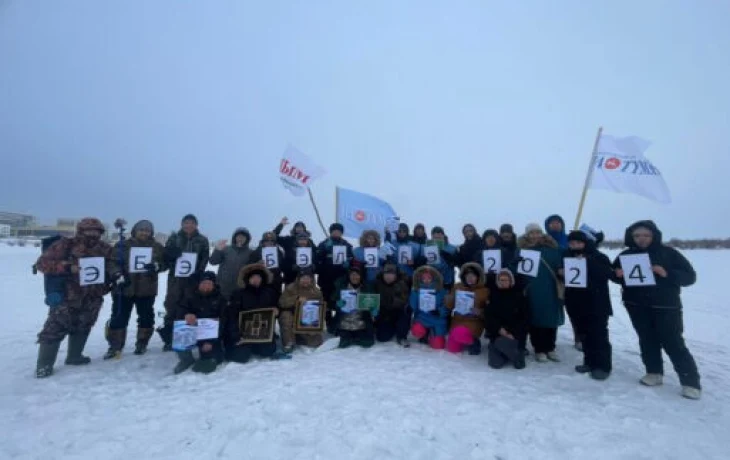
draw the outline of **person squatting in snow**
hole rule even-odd
[[[150,308],[157,294],[157,274],[169,268],[165,323],[158,330],[167,350],[172,350],[172,325],[175,318],[193,324],[200,318],[220,318],[220,338],[199,344],[200,359],[196,362],[191,352],[180,352],[176,373],[190,368],[211,373],[222,360],[244,363],[255,357],[277,357],[277,335],[269,343],[243,344],[239,321],[240,312],[273,307],[279,324],[284,356],[299,346],[317,347],[324,342],[324,332],[295,333],[296,310],[307,301],[326,305],[326,332],[339,337],[339,347],[366,346],[395,339],[402,347],[409,347],[408,334],[436,349],[480,355],[482,331],[488,342],[487,362],[494,369],[510,363],[517,369],[524,369],[528,337],[537,363],[561,360],[556,351],[557,328],[563,324],[566,310],[573,326],[576,348],[583,349],[583,362],[574,369],[602,381],[610,376],[612,369],[608,322],[612,312],[608,281],[621,284],[623,300],[637,334],[646,373],[640,383],[649,386],[661,385],[664,371],[661,352],[666,350],[681,381],[683,397],[698,399],[702,393],[698,368],[682,337],[683,322],[680,289],[695,283],[696,275],[690,263],[679,252],[662,244],[662,234],[652,221],[639,221],[626,228],[624,255],[648,255],[657,284],[645,286],[626,285],[620,257],[612,263],[599,249],[604,234],[590,230],[566,232],[563,218],[554,214],[543,225],[529,224],[519,238],[509,223],[480,235],[473,224],[463,226],[464,245],[452,246],[442,226],[433,227],[428,240],[425,225],[417,224],[412,235],[402,222],[393,237],[386,228],[384,245],[377,230],[364,231],[356,248],[344,239],[345,228],[339,223],[331,224],[328,239],[315,246],[304,222],[297,222],[288,236],[280,236],[289,219],[283,218],[274,230],[264,233],[256,250],[249,249],[251,234],[244,227],[234,230],[231,246],[219,241],[209,261],[219,267],[219,275],[207,271],[209,240],[199,232],[195,215],[183,217],[180,230],[162,248],[153,240],[154,229],[150,221],[140,221],[133,227],[131,238],[121,243],[125,259],[133,248],[152,247],[152,262],[135,274],[118,267],[113,249],[99,239],[105,228],[97,218],[82,219],[73,238],[63,238],[44,251],[35,266],[47,276],[47,292],[53,277],[60,277],[59,294],[47,293],[47,304],[55,295],[62,300],[55,303],[39,336],[38,377],[51,376],[61,340],[69,335],[68,364],[86,364],[91,360],[81,354],[106,293],[116,287],[122,290],[121,301],[114,300],[107,336],[110,347],[106,357],[119,357],[126,340],[126,328],[134,305],[139,314],[136,354],[145,353],[154,321]],[[81,286],[79,259],[98,256],[105,260],[104,283]],[[587,271],[585,288],[566,288],[563,262],[566,258],[585,260]],[[499,251],[502,265],[486,273],[483,255],[486,250]],[[175,266],[185,252],[196,262],[191,274],[178,274]],[[525,250],[536,251],[539,268],[530,274],[524,272]],[[378,307],[359,305],[358,294],[379,295]]]

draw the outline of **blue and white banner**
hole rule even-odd
[[[341,223],[344,227],[344,236],[352,238],[359,238],[364,230],[374,230],[381,234],[382,239],[384,229],[387,224],[397,218],[397,215],[390,204],[379,198],[366,194],[343,188],[337,187],[337,222]]]

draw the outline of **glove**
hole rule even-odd
[[[149,273],[156,273],[160,271],[160,264],[155,262],[156,263],[152,263],[144,265],[143,268]]]
[[[125,284],[126,280],[124,276],[121,272],[115,273],[117,274],[112,275],[112,283],[116,286],[121,286]]]

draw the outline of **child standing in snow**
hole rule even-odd
[[[485,285],[485,276],[484,271],[478,263],[466,263],[461,267],[460,278],[461,282],[455,285],[450,295],[446,296],[446,307],[453,312],[452,321],[446,348],[448,352],[459,353],[467,347],[470,355],[479,355],[481,351],[481,343],[480,338],[484,329],[484,311],[489,299],[489,290]]]
[[[446,294],[443,285],[443,279],[439,271],[430,266],[423,266],[416,270],[413,277],[413,286],[410,296],[409,303],[414,312],[414,323],[411,329],[413,336],[419,339],[426,339],[431,347],[435,349],[441,349],[445,347],[447,328],[447,318],[450,313],[444,302]]]
[[[527,333],[530,325],[530,311],[522,283],[518,285],[512,272],[505,268],[499,272],[496,282],[496,289],[490,292],[490,300],[485,312],[485,320],[486,334],[490,341],[488,348],[488,363],[490,367],[497,369],[501,368],[510,361],[517,370],[525,367],[525,349]]]

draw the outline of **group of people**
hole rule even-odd
[[[702,393],[697,366],[682,337],[682,307],[679,290],[694,283],[696,274],[683,254],[662,244],[662,234],[652,221],[639,221],[626,228],[624,252],[612,262],[599,248],[604,235],[587,227],[567,233],[561,216],[548,216],[543,225],[529,224],[519,238],[509,223],[480,234],[472,224],[463,226],[464,243],[453,246],[442,227],[432,227],[429,236],[423,223],[411,229],[402,222],[394,232],[364,231],[356,248],[344,238],[343,224],[331,224],[328,238],[316,246],[304,222],[296,222],[288,235],[281,234],[289,222],[285,217],[272,231],[264,232],[257,248],[251,248],[251,234],[245,227],[234,230],[231,241],[219,240],[211,254],[209,240],[199,232],[195,215],[183,217],[180,230],[169,238],[165,246],[155,241],[153,223],[143,220],[133,226],[130,236],[113,247],[100,239],[105,229],[97,218],[80,220],[75,238],[62,238],[43,251],[35,266],[46,275],[46,302],[51,309],[38,341],[37,378],[51,376],[61,341],[69,335],[67,365],[84,365],[91,361],[81,353],[102,305],[104,295],[112,292],[112,315],[105,328],[109,347],[104,359],[121,358],[132,309],[137,308],[138,324],[134,354],[144,355],[154,331],[154,304],[158,291],[158,274],[169,269],[164,322],[157,330],[167,352],[173,350],[174,321],[195,325],[201,319],[219,320],[219,337],[198,341],[198,360],[191,350],[178,350],[179,361],[173,372],[212,372],[223,360],[245,363],[254,356],[265,357],[291,353],[297,347],[318,347],[323,343],[325,330],[303,333],[295,328],[297,308],[312,300],[323,307],[327,333],[339,337],[339,347],[366,346],[395,339],[400,346],[410,347],[409,336],[434,349],[477,355],[482,352],[482,337],[487,338],[487,364],[496,370],[510,364],[519,370],[525,367],[529,339],[537,362],[561,361],[556,349],[557,329],[564,324],[566,310],[572,323],[576,347],[583,352],[583,361],[575,369],[597,380],[607,380],[612,370],[612,352],[607,325],[612,312],[608,282],[621,284],[623,300],[637,334],[646,374],[639,382],[649,387],[663,384],[663,349],[668,355],[680,379],[683,397],[698,399]],[[240,313],[274,306],[280,333],[264,344],[244,342]],[[636,285],[633,271],[625,274],[622,256],[648,255],[653,283]],[[584,283],[578,288],[566,282],[566,259],[579,260],[585,268]],[[87,258],[104,258],[104,282],[92,283],[84,278]],[[378,294],[379,302],[364,309],[352,300],[361,294]],[[217,274],[207,269],[208,265],[218,266]],[[527,258],[528,251],[538,258]]]

